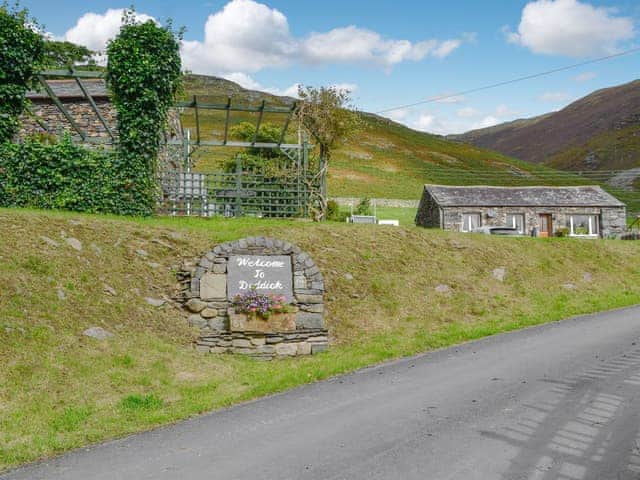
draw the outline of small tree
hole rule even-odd
[[[107,49],[108,57],[107,78],[112,94],[112,99],[118,113],[119,142],[118,151],[119,170],[129,192],[131,204],[138,206],[138,214],[146,215],[151,214],[155,205],[157,189],[157,163],[161,137],[167,125],[167,113],[181,84],[181,63],[179,48],[182,32],[174,32],[170,23],[163,27],[152,21],[137,23],[134,10],[126,10],[123,19],[123,24],[117,37],[108,43]]]
[[[326,176],[333,151],[338,145],[346,141],[359,130],[361,123],[359,115],[350,108],[350,92],[332,87],[323,87],[299,86],[298,95],[302,102],[297,112],[297,116],[302,126],[310,135],[318,148],[320,189],[314,186],[315,182],[309,182],[308,187],[317,199],[318,207],[314,214],[315,221],[325,219],[327,207]]]
[[[42,64],[44,52],[44,42],[42,36],[35,29],[36,22],[30,18],[27,9],[9,8],[5,2],[0,7],[0,142],[10,141],[19,129],[19,118],[27,105],[26,93]]]
[[[45,58],[44,63],[47,68],[66,68],[77,64],[81,64],[96,68],[94,57],[95,52],[83,46],[66,41],[51,41],[45,41]]]

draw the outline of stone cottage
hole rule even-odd
[[[522,235],[536,234],[542,237],[553,236],[561,231],[570,236],[577,236],[597,238],[605,237],[624,232],[626,228],[626,205],[597,186],[578,186],[556,187],[543,186],[519,187],[425,185],[415,221],[418,226],[465,232],[469,232],[485,227],[505,227],[512,228]]]

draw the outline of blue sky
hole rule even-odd
[[[351,89],[355,105],[362,110],[376,111],[584,61],[640,46],[640,1],[557,0],[409,1],[324,0],[319,8],[317,2],[276,0],[183,1],[147,0],[133,3],[142,19],[151,17],[161,22],[171,17],[176,25],[188,28],[183,47],[183,64],[194,72],[224,76],[251,88],[268,89],[276,93],[292,93],[296,84],[335,85]],[[596,89],[628,82],[639,77],[640,53],[635,54],[504,87],[386,113],[391,117],[417,129],[443,134],[453,133],[558,109]],[[57,38],[64,38],[99,50],[118,28],[121,9],[131,3],[102,0],[88,2],[25,0],[21,3]]]

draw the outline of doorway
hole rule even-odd
[[[552,236],[552,214],[540,214],[539,231],[539,236],[547,238]]]

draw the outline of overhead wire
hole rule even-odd
[[[432,103],[481,91],[495,88],[548,75],[577,68],[588,65],[640,52],[640,47],[637,47],[613,54],[608,55],[565,66],[515,78],[458,92],[449,94],[442,95],[419,101],[394,107],[387,108],[374,112],[377,114],[387,113],[393,111],[405,109],[425,104]]]

